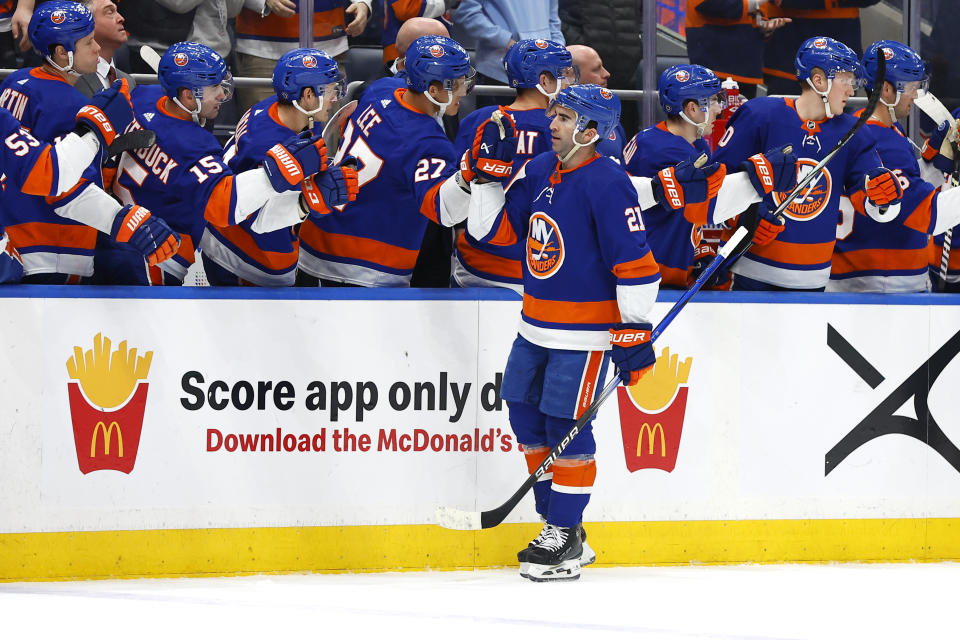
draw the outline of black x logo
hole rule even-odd
[[[927,444],[960,473],[960,450],[944,433],[929,410],[928,399],[930,390],[939,376],[950,362],[960,353],[960,330],[924,362],[825,455],[825,475],[827,475],[852,453],[871,440],[889,434],[907,435]],[[827,344],[858,376],[875,390],[885,379],[838,331],[828,324],[827,329]],[[893,414],[912,397],[917,418],[910,418]]]

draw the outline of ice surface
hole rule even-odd
[[[450,572],[260,576],[225,578],[162,579],[0,584],[0,616],[3,638],[172,638],[296,638],[305,637],[390,638],[530,638],[534,633],[551,639],[625,637],[643,639],[735,638],[758,639],[925,639],[958,637],[960,630],[955,612],[960,563],[928,564],[757,565],[614,568],[587,567],[578,582],[537,584],[521,579],[514,569]]]

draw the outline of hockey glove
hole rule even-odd
[[[92,96],[90,103],[83,107],[76,115],[76,123],[80,127],[94,132],[99,139],[101,150],[106,151],[117,136],[123,133],[135,118],[129,94],[129,88],[126,79],[116,80],[109,88],[100,91]]]
[[[180,235],[171,230],[167,223],[161,218],[154,216],[145,208],[135,205],[126,205],[117,214],[111,228],[111,238],[118,243],[128,243],[146,258],[151,267],[171,257],[177,252],[180,242]]]
[[[864,191],[870,203],[877,207],[891,207],[899,203],[903,196],[903,189],[896,175],[891,171],[883,167],[878,167],[867,172],[864,181]]]
[[[709,266],[718,255],[713,245],[704,241],[699,244],[695,250],[694,255],[694,262],[688,274],[686,283],[688,288],[693,285],[700,276]],[[724,269],[719,269],[703,284],[703,289],[718,289],[727,290],[730,286],[730,273]]]
[[[358,178],[354,159],[348,155],[341,164],[323,172],[305,179],[302,186],[301,207],[306,214],[316,218],[331,213],[333,207],[343,205],[350,201],[354,201],[358,194]]]
[[[477,178],[502,183],[510,179],[512,173],[514,152],[517,144],[517,129],[512,117],[500,107],[491,117],[480,125],[475,134],[472,145],[465,153],[461,161],[461,175],[469,182]]]
[[[797,184],[797,157],[792,151],[792,145],[785,145],[750,157],[741,164],[742,170],[746,172],[758,194],[762,197],[774,191],[781,192],[791,192]]]
[[[726,173],[725,165],[718,163],[697,167],[699,159],[693,160],[688,159],[673,167],[668,167],[659,171],[652,181],[654,196],[658,203],[669,209],[676,211],[684,209],[690,205],[698,205],[695,212],[685,212],[685,217],[696,224],[706,223],[706,208],[718,193]]]
[[[945,173],[951,173],[954,169],[953,147],[949,142],[945,143],[949,135],[951,130],[948,122],[944,121],[938,127],[931,135],[925,143],[921,151],[923,158],[933,164],[935,168]]]
[[[327,167],[327,149],[322,137],[311,137],[310,131],[305,131],[300,134],[274,146],[269,149],[263,162],[263,167],[275,191],[282,192],[297,189],[306,177],[325,171]]]
[[[631,386],[637,383],[643,375],[649,371],[656,362],[656,357],[651,339],[652,327],[651,323],[617,323],[610,329],[611,339],[611,358],[618,369],[618,375],[625,386]]]

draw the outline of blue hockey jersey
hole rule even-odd
[[[524,237],[523,305],[519,333],[530,342],[549,348],[595,351],[609,349],[609,328],[622,320],[617,288],[658,284],[660,277],[656,262],[647,244],[637,193],[625,171],[611,159],[598,154],[575,168],[563,170],[555,154],[540,154],[525,165],[506,194],[505,206],[498,220],[484,239],[494,244],[511,244]]]
[[[863,192],[851,199],[854,211],[844,215],[838,228],[837,239],[833,260],[829,290],[884,292],[921,292],[927,289],[928,234],[894,222],[880,223],[865,215]],[[867,120],[876,141],[876,146],[885,166],[894,171],[904,190],[900,216],[935,219],[937,187],[922,179],[914,150],[899,125],[888,127],[876,120]]]
[[[457,239],[455,256],[459,265],[474,277],[466,280],[469,284],[486,283],[490,286],[509,286],[519,291],[522,287],[522,274],[523,242],[505,246],[492,245],[478,241],[465,232]],[[516,110],[505,106],[506,111],[513,117],[518,133],[513,162],[513,176],[517,175],[525,163],[538,154],[551,151],[550,121],[543,109]],[[461,121],[457,138],[454,143],[456,157],[460,158],[465,151],[472,146],[477,128],[486,121],[497,107],[489,106],[476,109]]]
[[[86,277],[93,275],[93,257],[97,239],[97,230],[79,222],[57,215],[54,209],[68,203],[91,185],[102,186],[102,178],[98,164],[94,163],[84,173],[76,188],[56,198],[33,195],[15,188],[5,190],[0,203],[0,224],[5,225],[11,241],[21,255],[25,274],[60,273]],[[37,68],[19,69],[6,78],[0,87],[0,102],[36,140],[52,143],[75,128],[75,115],[89,100],[64,79]],[[36,149],[22,134],[16,133],[17,137],[27,142],[27,146]],[[30,191],[43,190],[42,186],[34,185]],[[17,144],[12,138],[6,145]]]
[[[216,263],[243,279],[260,286],[290,286],[294,285],[299,251],[299,240],[295,228],[286,228],[259,234],[250,228],[256,217],[255,213],[238,225],[217,226],[208,221],[201,242],[201,251]],[[272,96],[254,105],[239,121],[235,135],[226,145],[224,157],[234,174],[259,166],[271,147],[297,134],[280,121],[276,96]],[[319,135],[323,125],[318,122],[314,126],[314,134]]]
[[[299,268],[316,277],[365,286],[409,286],[428,220],[440,223],[439,186],[458,169],[452,144],[434,118],[409,106],[402,99],[407,89],[397,87],[391,95],[368,89],[344,129],[337,159],[348,153],[358,159],[359,193],[356,200],[320,219],[308,218],[300,227],[301,246]]]
[[[675,287],[686,288],[688,274],[695,261],[694,251],[700,242],[700,225],[691,222],[678,212],[659,204],[643,212],[647,241],[658,264],[663,284]],[[627,146],[624,153],[627,172],[634,176],[652,178],[662,169],[699,156],[704,153],[710,154],[708,145],[702,138],[691,144],[681,137],[669,132],[665,121],[638,133]]]
[[[785,209],[786,227],[775,240],[761,247],[754,246],[731,268],[732,272],[752,279],[786,288],[813,289],[824,287],[829,279],[837,225],[840,219],[839,200],[844,193],[854,196],[863,189],[864,175],[881,164],[873,134],[866,128],[861,128],[830,162],[819,176]],[[747,101],[733,115],[714,155],[714,160],[724,163],[730,171],[735,171],[743,161],[753,154],[791,143],[798,158],[798,179],[802,179],[835,145],[857,120],[846,113],[820,121],[805,121],[799,116],[793,99],[764,97]],[[778,206],[787,193],[774,193],[773,200]]]

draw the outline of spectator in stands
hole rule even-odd
[[[847,44],[858,56],[862,56],[860,14],[860,8],[877,4],[880,0],[781,0],[776,4],[766,4],[764,11],[768,18],[790,18],[791,22],[778,29],[775,35],[766,41],[764,56],[764,81],[770,94],[799,94],[801,88],[796,79],[794,57],[800,45],[813,36],[826,36]]]
[[[123,9],[125,20],[125,27],[128,32],[128,46],[130,50],[130,70],[134,73],[154,74],[155,70],[143,61],[138,53],[142,45],[147,45],[154,49],[161,56],[171,44],[187,40],[194,21],[198,0],[123,0]]]
[[[385,7],[384,30],[382,36],[383,58],[384,65],[388,65],[402,55],[398,50],[396,42],[398,31],[403,23],[417,17],[437,19],[454,5],[454,0],[386,0]],[[449,35],[445,33],[435,35]]]
[[[607,87],[610,74],[604,66],[603,61],[596,50],[584,45],[570,45],[566,47],[572,56],[573,65],[577,68],[580,84],[595,84],[602,87]],[[621,163],[623,162],[623,150],[628,140],[623,127],[619,122],[607,138],[597,142],[597,153],[608,156]]]
[[[522,39],[543,39],[565,44],[557,9],[557,0],[463,0],[452,15],[453,21],[471,37],[477,39],[475,62],[477,73],[477,84],[506,85],[507,76],[502,63],[505,53],[516,42]],[[478,95],[477,106],[493,104],[508,104],[513,99],[509,96],[501,96],[497,100]]]
[[[244,5],[244,0],[202,0],[196,7],[196,11],[188,40],[203,43],[211,47],[224,58],[228,57],[232,49],[229,20],[237,17]]]
[[[82,0],[82,4],[90,10],[94,17],[95,23],[94,38],[100,47],[100,55],[96,72],[82,75],[74,86],[85,95],[89,96],[109,86],[118,78],[126,78],[132,91],[137,83],[126,73],[115,68],[113,59],[115,51],[127,41],[128,36],[124,26],[124,19],[113,0]]]
[[[296,1],[292,0],[245,0],[244,8],[237,17],[236,25],[237,45],[237,63],[239,75],[251,77],[270,77],[277,62],[283,54],[299,47],[299,18]],[[372,0],[314,0],[314,46],[336,59],[342,68],[348,48],[347,36],[356,36],[362,33],[372,12],[371,5]],[[237,97],[241,112],[246,111],[254,104],[273,95],[273,88],[266,86],[238,88]]]
[[[741,94],[748,98],[756,97],[757,86],[763,82],[764,39],[771,37],[774,31],[792,20],[787,17],[767,19],[763,13],[768,5],[778,5],[780,0],[691,0],[687,5],[686,20],[687,49],[691,64],[701,65],[713,71],[721,80],[731,78],[738,83]]]
[[[637,70],[642,57],[642,45],[640,37],[642,21],[642,0],[559,0],[559,14],[566,43],[588,45],[594,48],[606,63],[610,76],[608,82],[610,89],[637,89]],[[635,102],[628,102],[629,108],[624,108],[620,120],[621,126],[632,135],[639,129],[639,113]]]

